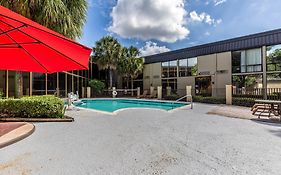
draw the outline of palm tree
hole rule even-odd
[[[11,2],[11,0],[0,0],[0,5],[8,8],[36,22],[69,38],[74,39],[82,36],[82,28],[86,22],[87,6],[87,0],[18,0]],[[22,72],[17,71],[16,74],[16,97],[21,97],[23,92],[23,79]]]
[[[125,79],[126,81],[126,88],[130,87],[129,86],[129,77],[130,79],[129,70],[130,66],[128,60],[128,49],[127,47],[123,47],[121,53],[122,51],[121,55],[121,59],[119,59],[117,69],[118,75],[119,75]]]
[[[131,79],[131,88],[134,89],[134,79],[135,79],[142,73],[144,65],[144,59],[139,57],[139,52],[138,48],[131,46],[130,47],[125,49],[125,58],[118,64],[120,67],[119,69],[121,73],[127,80],[127,87],[129,78]]]
[[[100,70],[108,70],[109,76],[109,87],[112,88],[113,82],[112,78],[113,76],[113,70],[116,70],[117,68],[118,63],[123,54],[122,49],[123,49],[119,42],[114,38],[111,36],[107,36],[100,39],[100,40],[96,42],[96,45],[94,49],[93,47],[94,54],[92,57],[92,62],[96,63],[98,66]]]

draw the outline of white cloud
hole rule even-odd
[[[143,56],[147,56],[155,54],[157,54],[170,51],[170,49],[165,46],[158,46],[157,43],[156,43],[149,41],[144,44],[146,45],[141,48],[140,49],[140,55]]]
[[[222,21],[222,19],[217,19],[217,20],[213,18],[208,14],[204,12],[203,12],[200,14],[199,14],[195,11],[191,11],[189,15],[190,15],[190,21],[193,22],[202,22],[206,23],[210,25],[216,25],[221,23]]]
[[[112,23],[108,29],[109,31],[117,34],[125,38],[136,38],[140,39],[145,40],[155,39],[164,42],[168,42],[172,43],[186,38],[190,33],[186,25],[186,21],[185,20],[187,13],[184,7],[185,0],[118,0],[116,6],[112,10],[111,15],[112,19]]]
[[[211,35],[210,32],[208,32],[208,31],[204,33],[204,35],[209,36]]]
[[[217,6],[222,4],[228,1],[226,0],[214,0],[214,5]]]

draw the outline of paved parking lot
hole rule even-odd
[[[83,110],[76,112],[67,112],[76,119],[74,123],[37,123],[35,132],[28,138],[0,150],[0,175],[12,175],[21,174],[25,175],[56,174],[77,174],[117,175],[148,174],[175,174],[179,175],[184,174],[220,174],[224,175],[233,174],[254,174],[268,175],[281,174],[281,124],[260,123],[248,120],[236,119],[205,114],[215,106],[211,105],[195,104],[194,109],[183,109],[172,112],[139,109],[122,111],[115,115],[102,114]]]

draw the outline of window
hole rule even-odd
[[[262,63],[261,54],[261,50],[259,47],[258,49],[254,49],[242,51],[237,51],[232,53],[232,72],[235,73],[240,73],[257,72],[261,72],[262,70]]]
[[[273,46],[268,46],[267,49],[267,71],[281,71],[281,45],[277,45]]]
[[[177,77],[177,61],[170,61],[168,62],[162,62],[162,78]]]
[[[179,75],[180,77],[193,76],[197,75],[197,58],[195,57],[196,58],[192,58],[179,60]]]
[[[163,79],[162,82],[162,88],[165,89],[168,87],[171,87],[172,90],[176,90],[177,88],[177,79]]]

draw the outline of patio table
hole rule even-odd
[[[271,108],[270,110],[273,112],[274,115],[276,112],[275,108],[274,110],[274,105],[277,105],[278,106],[277,110],[277,113],[280,117],[281,115],[281,101],[271,100],[255,100],[255,102],[265,104],[270,104]]]

